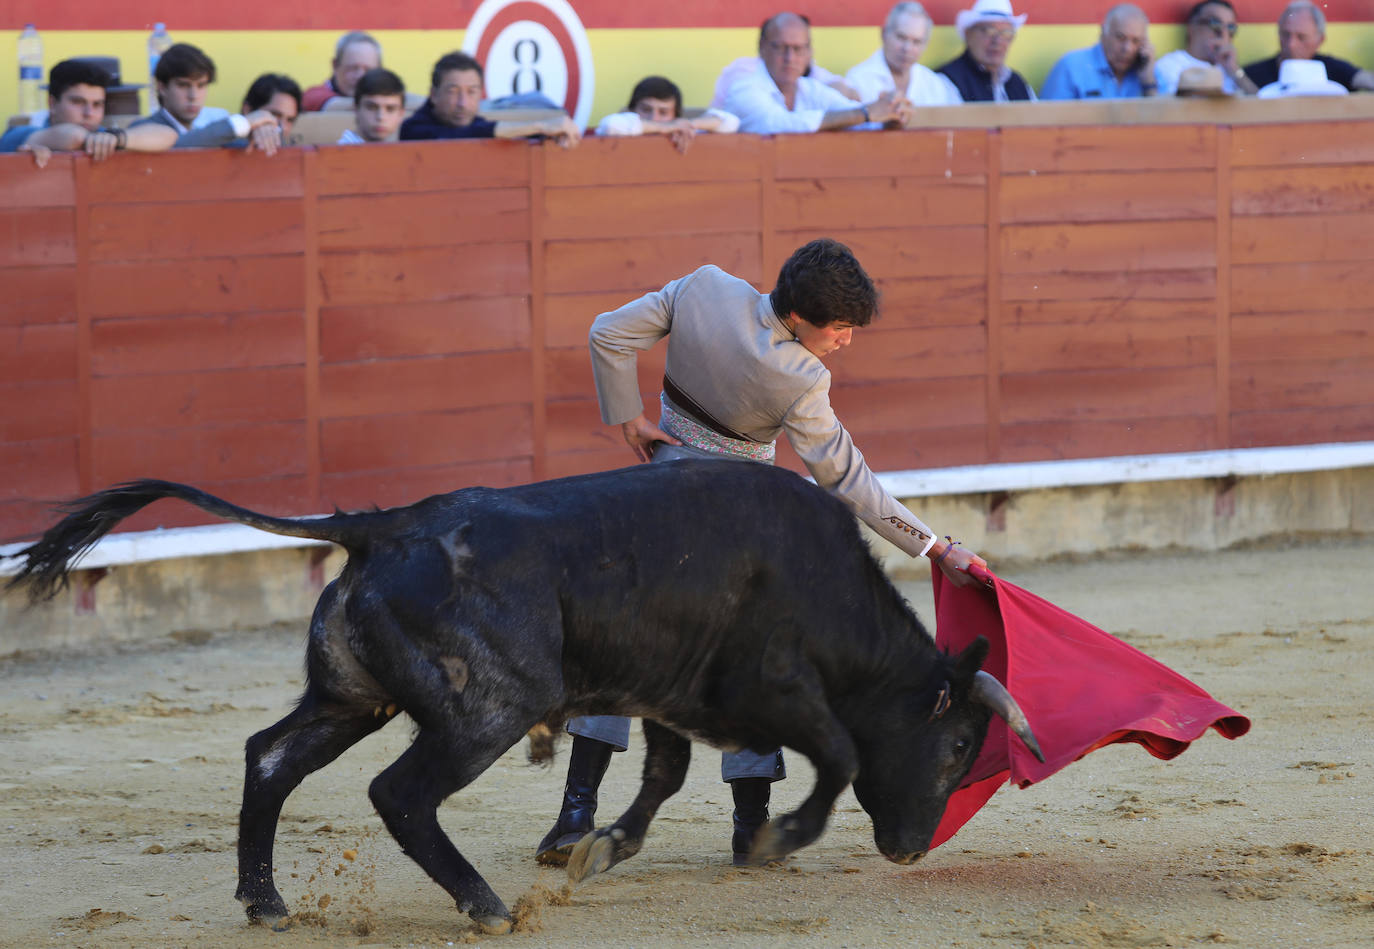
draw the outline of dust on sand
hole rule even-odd
[[[1374,943],[1374,713],[1368,671],[1374,664],[1374,543],[1345,539],[1305,547],[1003,566],[1002,574],[1166,662],[1254,720],[1252,733],[1233,743],[1210,733],[1174,762],[1158,762],[1133,745],[1104,749],[1029,790],[1004,789],[957,837],[911,868],[888,864],[873,850],[870,822],[847,792],[821,840],[775,869],[734,869],[728,854],[730,801],[711,750],[699,746],[685,789],[664,807],[641,854],[597,879],[569,889],[560,870],[535,866],[531,852],[557,810],[567,745],[549,770],[530,767],[519,745],[440,811],[446,830],[518,915],[516,931],[504,937],[481,936],[387,836],[366,797],[367,785],[409,742],[406,723],[392,724],[307,780],[286,804],[277,841],[277,880],[295,920],[282,934],[249,925],[234,899],[236,826],[245,738],[283,716],[301,688],[301,628],[180,637],[148,645],[57,657],[13,657],[0,664],[0,896],[0,946],[167,947],[540,945],[577,946],[1090,946],[1364,947]],[[634,794],[640,763],[638,747],[615,760],[603,793],[603,815],[615,815]],[[810,770],[793,755],[790,779],[776,787],[775,813],[798,802],[809,786]],[[921,615],[931,616],[928,581],[903,585]]]

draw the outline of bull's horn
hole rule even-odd
[[[1045,759],[1026,717],[1006,688],[994,676],[980,669],[976,674],[972,692],[972,699],[988,707],[1006,722],[1009,727],[1024,743],[1040,762],[1044,763]]]

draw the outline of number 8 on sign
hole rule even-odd
[[[486,0],[476,10],[464,36],[463,49],[483,63],[487,98],[538,92],[564,108],[581,128],[589,122],[594,92],[594,69],[585,30],[573,9],[565,0]]]

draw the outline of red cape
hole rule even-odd
[[[999,718],[993,718],[983,747],[963,785],[951,796],[931,846],[945,842],[984,805],[1006,780],[1027,788],[1098,748],[1117,742],[1138,742],[1153,756],[1167,760],[1179,755],[1211,726],[1229,740],[1242,736],[1250,729],[1250,719],[1221,704],[1195,684],[1108,633],[1017,586],[983,571],[976,573],[988,586],[954,586],[938,568],[933,571],[938,646],[956,654],[982,634],[992,645],[983,668],[1004,684],[1025,713],[1047,760],[1041,764]]]

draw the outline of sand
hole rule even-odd
[[[302,628],[191,632],[148,644],[57,656],[17,656],[0,663],[0,906],[0,945],[22,947],[606,946],[940,947],[1371,946],[1374,941],[1374,706],[1369,671],[1374,664],[1374,542],[1342,539],[1298,547],[1002,566],[1004,576],[1098,624],[1178,670],[1254,721],[1252,733],[1232,743],[1211,732],[1173,762],[1159,762],[1134,745],[1105,748],[1029,790],[1005,789],[951,841],[910,868],[884,862],[873,847],[870,823],[849,792],[841,798],[826,835],[779,867],[735,870],[729,860],[729,797],[712,750],[698,745],[686,788],[666,804],[639,856],[573,889],[560,870],[535,866],[531,853],[559,803],[567,743],[552,769],[533,768],[518,746],[441,810],[443,825],[519,917],[516,933],[482,937],[388,837],[366,798],[367,782],[406,747],[410,732],[403,717],[306,781],[286,805],[277,840],[278,886],[297,916],[285,933],[249,925],[235,900],[235,845],[244,739],[284,715],[301,688]],[[614,815],[633,796],[641,755],[636,747],[615,761],[603,792],[603,815]],[[794,756],[774,799],[784,807],[801,800],[810,782],[808,766]],[[928,580],[903,583],[919,613],[930,616]]]

